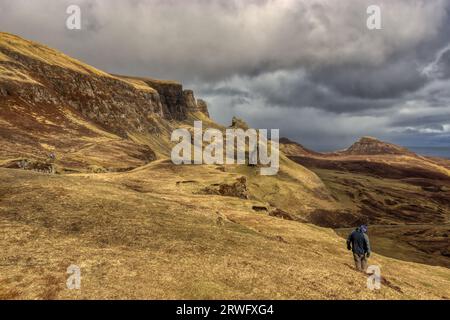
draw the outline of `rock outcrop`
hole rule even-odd
[[[233,116],[232,121],[230,128],[238,129],[242,129],[245,130],[249,129],[249,127],[247,123],[243,120],[237,117]]]
[[[18,160],[13,160],[0,165],[0,167],[12,169],[17,169],[30,170],[43,173],[53,174],[57,171],[55,167],[51,162],[47,161],[40,161],[25,159],[16,159]]]
[[[197,105],[198,111],[202,112],[203,113],[208,117],[210,116],[209,113],[207,104],[204,100],[200,99],[197,99]]]
[[[205,114],[205,115],[209,117],[209,111],[208,113],[207,103],[203,100],[199,99],[195,100],[194,92],[191,90],[184,90],[183,93],[186,106],[186,109],[191,112],[201,112]]]
[[[249,192],[247,184],[247,180],[245,176],[243,176],[236,179],[236,181],[230,184],[225,183],[221,183],[216,185],[212,185],[205,188],[200,192],[206,194],[211,194],[224,196],[235,197],[243,199],[249,199]]]
[[[173,81],[164,81],[145,78],[141,78],[145,83],[156,90],[159,94],[161,103],[163,107],[163,112],[167,117],[169,119],[184,120],[187,115],[187,110],[184,98],[183,92],[183,88],[181,84]]]
[[[143,77],[132,77],[117,75],[117,77],[131,81],[137,81],[143,83],[156,90],[159,95],[162,108],[162,112],[166,119],[185,120],[189,112],[201,112],[209,117],[209,115],[206,103],[202,100],[196,101],[193,90],[184,90],[182,84],[175,81],[167,80],[160,80]]]

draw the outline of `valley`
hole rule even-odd
[[[449,258],[450,242],[448,238],[450,229],[450,209],[448,199],[450,199],[450,182],[443,166],[436,170],[436,160],[416,155],[408,151],[395,155],[387,153],[376,154],[373,149],[379,147],[379,141],[372,147],[365,144],[365,151],[374,154],[369,156],[363,152],[351,155],[341,154],[309,154],[296,152],[299,156],[293,156],[292,145],[290,158],[315,172],[326,185],[348,216],[348,220],[331,221],[324,217],[314,222],[334,227],[337,233],[345,238],[350,231],[349,226],[364,223],[371,225],[369,233],[373,243],[373,250],[384,255],[404,260],[449,267]],[[442,165],[447,160],[441,160],[437,165]],[[387,144],[386,149],[392,146]]]

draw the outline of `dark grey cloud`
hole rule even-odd
[[[343,147],[359,136],[368,134],[412,144],[423,139],[441,143],[446,140],[450,99],[449,81],[450,75],[450,0],[349,0],[345,1],[327,0],[189,0],[34,0],[0,0],[0,29],[52,46],[109,72],[180,80],[208,100],[213,118],[226,124],[233,115],[241,116],[257,127],[279,127],[283,134],[318,147]],[[69,4],[79,4],[82,10],[82,31],[70,31],[65,28],[66,9]],[[366,25],[366,7],[378,3],[382,10],[382,30],[367,30]]]
[[[272,105],[283,106],[296,108],[309,107],[313,107],[336,113],[346,113],[348,112],[357,113],[373,109],[387,108],[391,106],[394,100],[386,96],[379,96],[372,98],[373,93],[364,95],[354,93],[358,90],[344,77],[348,73],[341,70],[339,76],[333,76],[334,72],[330,72],[327,79],[325,72],[321,71],[321,76],[319,77],[314,73],[311,74],[304,70],[283,71],[265,74],[247,80],[249,88],[246,90],[264,98],[265,104]],[[244,86],[245,84],[238,83],[237,86]],[[338,85],[337,81],[343,81],[343,83]],[[349,87],[344,90],[345,85]],[[337,80],[338,77],[342,79]]]
[[[377,99],[396,98],[406,93],[415,91],[421,87],[426,83],[427,79],[417,68],[419,61],[411,57],[405,56],[386,62],[383,66],[366,66],[362,65],[354,66],[341,66],[322,69],[313,73],[312,78],[315,83],[321,83],[336,90],[343,95],[375,100]]]
[[[390,124],[392,126],[411,129],[411,128],[424,129],[437,130],[441,130],[438,128],[443,128],[443,123],[450,123],[450,114],[448,113],[449,109],[445,110],[441,110],[435,114],[430,114],[422,115],[411,117],[401,117],[403,118],[393,120]]]

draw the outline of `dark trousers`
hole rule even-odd
[[[360,271],[366,271],[367,267],[367,259],[365,254],[361,254],[353,253],[354,260],[356,269]]]

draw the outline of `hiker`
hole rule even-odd
[[[362,225],[357,228],[348,236],[347,241],[347,249],[352,250],[355,264],[357,270],[366,272],[367,267],[367,260],[369,257],[371,252],[369,240],[367,233],[367,225]]]
[[[52,161],[56,160],[56,156],[55,153],[51,152],[48,156],[48,158]]]

